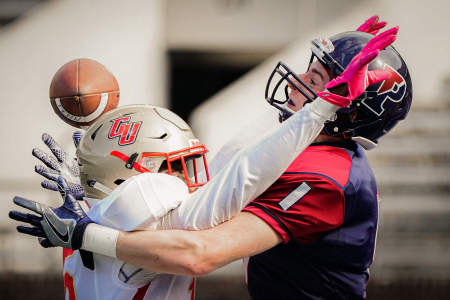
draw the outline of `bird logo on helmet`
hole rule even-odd
[[[412,102],[412,86],[410,74],[406,64],[394,47],[388,46],[370,63],[369,70],[384,69],[390,70],[392,75],[388,80],[367,87],[363,94],[353,101],[349,107],[339,109],[334,120],[325,122],[324,132],[331,136],[341,136],[352,139],[360,143],[366,149],[374,148],[377,144],[379,139],[396,125],[399,121],[404,119],[408,113]],[[316,39],[312,41],[312,53],[309,66],[317,59],[329,72],[330,80],[340,75],[352,60],[374,36],[357,30],[338,34],[327,39]],[[311,102],[318,96],[284,63],[279,62],[270,76],[266,86],[265,97],[269,104],[280,110],[280,122],[291,116],[293,112],[284,105],[290,100],[287,88],[288,83],[296,89]]]

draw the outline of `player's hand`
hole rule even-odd
[[[356,29],[358,31],[370,33],[370,34],[375,35],[379,32],[379,30],[385,27],[387,23],[383,21],[381,22],[379,22],[379,17],[378,15],[374,15],[363,23],[363,24]]]
[[[49,190],[58,191],[58,187],[56,182],[59,176],[61,176],[66,180],[70,193],[78,200],[82,200],[85,194],[82,186],[80,182],[80,173],[77,158],[69,154],[62,149],[49,134],[45,133],[41,136],[43,141],[48,147],[53,155],[50,155],[38,148],[32,149],[32,154],[47,166],[39,165],[35,165],[35,171],[47,179],[41,182],[42,187]],[[79,131],[75,131],[72,137],[76,148],[77,148],[83,134]]]
[[[346,107],[355,99],[363,93],[368,86],[378,83],[387,79],[390,77],[390,72],[386,70],[378,70],[368,71],[368,64],[378,55],[380,51],[384,49],[395,41],[398,31],[398,27],[394,27],[372,38],[361,51],[358,55],[356,55],[344,71],[336,78],[330,81],[326,86],[327,91],[321,92],[316,95],[321,98],[335,105],[342,107]]]
[[[13,200],[15,204],[29,210],[37,214],[24,213],[17,211],[10,211],[9,216],[11,219],[30,224],[26,226],[17,226],[17,230],[22,233],[38,237],[41,245],[46,248],[58,246],[70,249],[76,250],[81,248],[84,232],[88,224],[94,223],[86,214],[71,193],[69,188],[64,178],[60,176],[57,181],[59,191],[64,200],[63,206],[53,208],[43,204],[16,196]]]

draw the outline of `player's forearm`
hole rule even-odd
[[[264,221],[253,214],[244,212],[229,221],[208,230],[194,231],[173,230],[128,232],[121,232],[117,241],[117,257],[132,264],[159,272],[192,275],[200,275],[208,273],[231,262],[244,257],[248,257],[262,252],[273,247],[281,242],[281,237]]]
[[[218,173],[212,180],[183,202],[165,218],[162,227],[169,228],[200,230],[215,226],[229,219],[239,213],[249,202],[257,197],[280,177],[290,164],[319,134],[323,128],[324,122],[334,114],[338,107],[318,98],[275,129],[248,145],[233,157],[223,170]]]
[[[127,262],[156,272],[189,275],[199,275],[209,272],[211,268],[207,266],[205,262],[197,259],[202,256],[202,242],[189,232],[184,232],[180,230],[172,230],[170,231],[150,231],[120,232],[117,242],[116,250],[117,258]]]
[[[155,231],[141,231],[129,232],[119,231],[96,224],[91,224],[87,227],[82,248],[96,253],[118,258],[128,263],[157,272],[199,276],[208,273],[237,259],[254,255],[271,248],[282,241],[280,236],[264,221],[255,215],[243,212],[231,220],[211,229],[199,231],[169,230]]]
[[[217,242],[207,242],[204,237],[208,236],[201,232],[174,230],[150,231],[137,231],[131,232],[121,231],[93,223],[88,225],[83,238],[82,249],[96,253],[120,259],[128,263],[156,272],[186,275],[194,275],[204,274],[212,270],[229,262],[223,253],[219,253],[224,247],[220,248]]]

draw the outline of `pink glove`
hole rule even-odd
[[[327,91],[317,93],[317,96],[335,105],[342,107],[347,107],[352,101],[363,93],[368,86],[378,83],[387,79],[391,76],[389,70],[378,70],[368,71],[368,64],[378,55],[380,51],[384,49],[395,41],[398,31],[398,27],[394,27],[372,38],[361,51],[355,56],[347,67],[340,76],[330,81],[326,86]],[[344,88],[344,94],[338,95],[328,92],[335,87]]]
[[[363,23],[362,25],[358,27],[356,31],[359,31],[369,33],[373,35],[376,35],[379,31],[381,29],[385,27],[387,23],[383,21],[384,22],[379,22],[378,23],[379,19],[378,15],[374,15]]]

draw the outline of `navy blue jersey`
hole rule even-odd
[[[254,214],[266,221],[283,239],[283,243],[265,252],[250,258],[247,265],[248,287],[253,299],[366,299],[365,289],[368,278],[368,269],[372,262],[374,252],[377,226],[378,210],[377,190],[374,176],[361,147],[355,143],[335,144],[317,143],[312,145],[302,152],[279,179],[259,197],[243,210]]]

